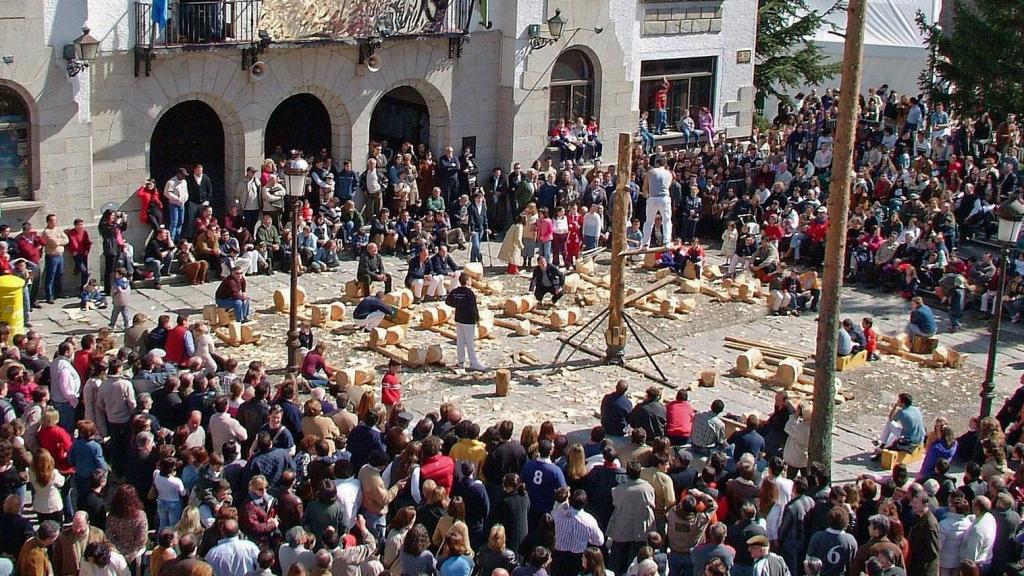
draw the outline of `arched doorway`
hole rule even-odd
[[[592,115],[596,115],[594,89],[595,79],[594,68],[590,59],[581,49],[571,49],[562,53],[553,65],[550,84],[549,122],[552,126],[560,119],[574,120],[579,117],[587,118]]]
[[[31,199],[32,187],[32,156],[33,144],[31,140],[30,119],[29,109],[24,99],[13,89],[7,86],[0,85],[0,200]]]
[[[162,189],[166,181],[174,176],[179,166],[190,170],[194,164],[202,164],[205,172],[210,178],[214,187],[213,206],[216,214],[223,214],[225,191],[225,132],[220,116],[207,104],[198,100],[188,100],[174,106],[162,115],[152,133],[150,149],[150,167],[151,175]]]
[[[401,86],[388,92],[378,101],[372,113],[370,124],[370,139],[377,142],[388,141],[393,149],[398,149],[401,144],[407,141],[415,145],[422,143],[430,145],[430,115],[427,103],[419,91],[409,86]]]
[[[330,115],[323,103],[317,96],[307,93],[301,93],[286,98],[275,108],[268,121],[264,136],[265,158],[274,157],[275,148],[280,146],[284,152],[293,149],[302,150],[306,155],[318,153],[325,148],[328,154],[332,154],[332,128]]]

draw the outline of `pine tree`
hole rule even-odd
[[[957,0],[954,5],[953,30],[945,31],[936,25],[928,24],[923,13],[917,15],[917,24],[926,37],[926,43],[929,49],[929,66],[921,75],[919,84],[934,102],[944,102],[953,112],[970,116],[979,110],[985,110],[1000,119],[1010,112],[1020,112],[1024,107],[1024,0]]]
[[[813,43],[813,37],[822,26],[833,26],[825,19],[831,12],[845,9],[840,1],[824,12],[818,12],[810,9],[806,0],[759,0],[754,83],[760,100],[770,95],[787,101],[786,89],[803,84],[818,84],[837,74],[841,70],[838,62],[829,62],[819,46]]]

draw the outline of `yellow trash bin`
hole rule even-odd
[[[24,292],[25,280],[17,276],[9,274],[0,276],[0,321],[9,325],[11,337],[25,332],[24,319]]]

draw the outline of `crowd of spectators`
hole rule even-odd
[[[138,252],[126,238],[128,215],[108,209],[101,218],[102,280],[90,278],[91,239],[80,220],[64,231],[52,215],[41,233],[26,222],[19,236],[0,226],[0,272],[26,277],[26,311],[61,297],[65,251],[79,274],[82,307],[112,306],[111,325],[125,324],[121,342],[109,330],[63,341],[51,355],[37,333],[0,332],[0,574],[305,575],[580,576],[709,576],[1022,575],[1018,512],[1024,492],[1023,391],[1013,394],[997,417],[971,421],[962,436],[943,418],[927,433],[911,396],[902,394],[880,439],[880,448],[928,451],[917,478],[898,465],[889,476],[836,485],[807,454],[812,408],[780,394],[767,420],[752,415],[728,424],[722,399],[699,411],[683,392],[664,404],[658,387],[633,400],[624,381],[600,401],[601,424],[578,442],[550,423],[470,422],[450,402],[418,417],[404,407],[397,366],[378,389],[343,388],[315,374],[326,365],[310,331],[302,333],[313,371],[274,382],[261,364],[221,355],[205,323],[130,313],[132,289],[176,272],[195,285],[223,275],[216,299],[242,322],[250,315],[244,276],[287,268],[295,257],[305,272],[330,272],[345,258],[358,258],[358,280],[391,284],[380,253],[409,257],[405,281],[421,299],[442,298],[460,268],[448,250],[468,250],[467,261],[484,262],[485,239],[503,238],[497,257],[511,274],[530,266],[532,291],[559,300],[564,269],[584,251],[606,244],[616,186],[622,178],[634,204],[628,242],[637,248],[665,246],[663,262],[681,272],[704,261],[700,237],[720,239],[730,275],[748,269],[781,295],[780,308],[814,308],[818,298],[812,275],[824,258],[836,94],[830,89],[781,106],[770,128],[743,142],[727,141],[709,125],[702,144],[668,151],[643,138],[628,176],[603,165],[596,120],[555,127],[561,157],[480,174],[472,150],[445,149],[437,159],[424,146],[375,144],[358,172],[349,160],[337,166],[327,152],[277,151],[259,167],[251,167],[223,217],[214,216],[212,183],[199,164],[164,182],[141,185],[139,223],[151,232]],[[1021,134],[1015,117],[959,119],[883,88],[870,90],[861,103],[848,234],[849,281],[887,288],[909,298],[920,318],[923,295],[948,303],[953,330],[969,302],[988,312],[1000,282],[1006,282],[1011,320],[1020,318],[1024,256],[1016,249],[1005,279],[991,255],[961,258],[961,242],[993,235],[993,207],[1021,194]],[[291,200],[278,173],[297,161],[312,168],[301,200]],[[870,319],[843,332],[872,334]],[[296,230],[289,217],[293,202],[302,201]],[[955,462],[967,470],[959,483],[948,473]]]

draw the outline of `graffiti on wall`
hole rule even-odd
[[[363,38],[381,35],[412,35],[435,34],[449,32],[451,19],[448,14],[449,0],[304,0],[265,0],[259,28],[268,31],[274,40],[297,40],[319,38]]]

